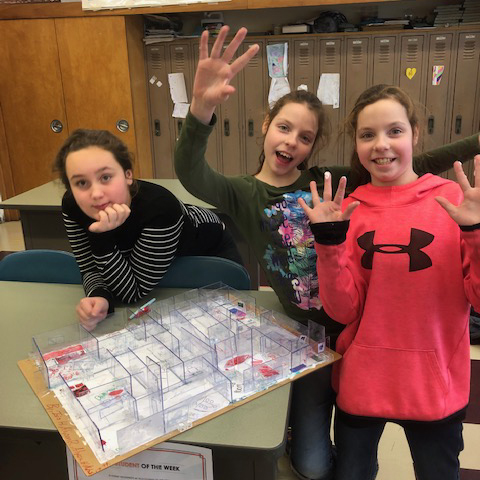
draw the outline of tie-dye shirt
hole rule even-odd
[[[175,165],[178,178],[189,192],[200,199],[213,205],[233,219],[252,249],[268,281],[288,314],[297,320],[304,321],[309,318],[324,323],[328,334],[338,333],[342,326],[328,318],[321,308],[318,292],[318,283],[314,242],[307,218],[297,201],[300,196],[311,203],[310,182],[316,180],[320,193],[323,189],[324,172],[328,170],[331,174],[334,192],[342,175],[348,175],[349,167],[313,167],[302,172],[298,180],[291,185],[284,187],[275,187],[258,180],[251,175],[225,176],[212,169],[205,160],[208,137],[214,125],[215,117],[209,126],[203,124],[188,114],[175,150]],[[450,167],[453,161],[459,158],[458,153],[474,155],[479,149],[478,136],[468,138],[468,143],[455,150],[456,156],[449,149],[439,149],[423,156],[421,163],[413,162],[418,174],[445,170]]]

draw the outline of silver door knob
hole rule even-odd
[[[63,130],[63,125],[61,121],[55,119],[55,120],[52,121],[50,125],[51,130],[55,133],[61,133]]]
[[[116,122],[116,127],[119,131],[123,133],[127,132],[129,128],[129,124],[127,120],[123,119],[121,119]]]

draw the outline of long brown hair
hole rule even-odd
[[[379,84],[366,89],[358,98],[351,112],[345,122],[345,131],[351,138],[355,146],[356,142],[356,135],[359,113],[366,107],[380,100],[387,99],[391,99],[396,101],[405,108],[408,119],[413,132],[418,129],[419,123],[418,115],[414,103],[407,93],[397,86],[383,84]],[[355,147],[351,157],[351,172],[349,176],[348,187],[348,192],[352,192],[357,186],[369,183],[372,179],[369,173],[363,166],[360,161]]]
[[[262,144],[263,144],[266,133],[272,121],[284,106],[290,103],[294,103],[305,104],[309,110],[316,114],[318,129],[311,151],[307,158],[297,167],[300,171],[308,168],[308,161],[318,148],[325,146],[328,142],[330,134],[330,125],[324,108],[317,96],[310,92],[303,90],[295,90],[285,95],[278,100],[270,110],[265,119],[264,126],[266,126]],[[259,166],[254,175],[260,173],[265,159],[265,155],[263,147],[259,159]]]

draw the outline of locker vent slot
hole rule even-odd
[[[335,65],[337,52],[336,46],[335,45],[333,46],[327,46],[325,52],[325,56],[326,56],[325,60],[325,64],[328,65]]]
[[[353,45],[352,48],[352,64],[363,64],[364,50],[362,45]]]
[[[300,47],[299,50],[299,65],[304,66],[308,66],[310,63],[310,49],[307,47]]]
[[[379,63],[389,63],[390,59],[390,45],[385,44],[381,44],[379,50],[379,55],[378,57]]]
[[[262,58],[260,52],[252,58],[247,65],[246,68],[258,68],[261,66]]]
[[[152,69],[155,70],[163,70],[165,66],[164,63],[162,54],[155,52],[151,52],[150,57],[150,64]]]
[[[176,50],[174,53],[174,62],[173,60],[174,66],[174,71],[183,70],[186,68],[185,53],[182,49],[181,51]]]
[[[433,60],[435,65],[436,65],[446,60],[446,43],[444,42],[436,42],[435,45],[434,56]]]
[[[408,44],[407,47],[407,53],[406,55],[407,63],[414,63],[418,61],[418,44]]]
[[[467,61],[474,60],[475,60],[475,41],[470,40],[466,40],[464,44],[463,55],[463,59]]]

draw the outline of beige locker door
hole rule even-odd
[[[317,61],[317,54],[315,46],[315,40],[312,38],[293,40],[293,82],[291,85],[292,90],[297,89],[301,85],[306,85],[308,91],[315,93],[314,76],[315,72],[314,72]]]
[[[263,147],[263,142],[262,125],[268,109],[267,94],[267,89],[269,85],[268,69],[267,65],[265,40],[258,39],[256,41],[245,41],[242,52],[254,44],[258,44],[260,48],[258,52],[245,67],[243,71],[243,81],[244,89],[243,102],[244,142],[246,166],[246,173],[252,175],[257,171],[259,164],[259,157]]]
[[[219,144],[219,136],[220,114],[220,108],[217,108],[216,112],[217,118],[217,122],[211,133],[209,137],[208,142],[206,153],[206,159],[208,163],[211,167],[217,171],[221,172],[221,152]],[[192,43],[194,62],[194,67],[193,72],[195,72],[198,64],[199,56],[199,43],[200,42],[196,41]],[[213,45],[213,41],[209,43],[209,53]],[[193,87],[193,81],[192,83],[192,89]],[[193,76],[194,79],[194,73]]]
[[[427,55],[425,51],[426,40],[425,35],[402,35],[400,37],[400,57],[398,77],[398,85],[419,105],[425,105],[426,82],[427,78],[426,65]],[[423,128],[416,149],[417,152],[422,152],[425,133]]]
[[[343,126],[345,81],[342,75],[342,65],[344,57],[343,44],[342,38],[333,38],[329,39],[318,39],[318,51],[319,49],[318,64],[319,68],[316,77],[315,92],[317,91],[318,85],[322,74],[340,74],[340,104],[339,108],[335,108],[331,105],[324,105],[325,110],[331,126],[331,137],[328,145],[321,149],[316,156],[314,164],[322,166],[339,165],[344,165],[343,150],[343,135],[340,137]],[[349,160],[347,159],[347,165]]]
[[[360,38],[348,38],[346,44],[346,56],[345,79],[346,83],[345,104],[345,117],[349,114],[360,94],[370,85],[369,78],[369,60],[370,38],[366,37]],[[344,143],[344,152],[345,164],[349,164],[351,155],[354,146],[350,138],[346,135]]]
[[[480,96],[479,79],[478,75],[479,65],[480,43],[480,32],[462,32],[458,33],[457,55],[454,88],[454,94],[450,133],[450,141],[454,142],[474,133],[477,129],[475,122],[475,110],[476,100]],[[473,162],[470,162],[468,170],[471,180],[473,180]],[[449,178],[456,179],[453,169],[449,173]]]
[[[150,110],[150,121],[152,136],[154,163],[154,170],[155,178],[174,178],[173,153],[174,136],[171,130],[173,124],[170,120],[173,109],[173,105],[171,101],[169,90],[167,65],[169,65],[168,52],[165,45],[154,44],[146,47],[146,52],[148,79],[148,87]]]
[[[424,140],[423,149],[428,150],[443,145],[447,140],[449,135],[447,130],[449,126],[448,116],[450,109],[451,92],[449,91],[451,82],[450,78],[454,78],[452,75],[451,61],[453,34],[447,33],[440,34],[431,34],[429,40],[429,47],[427,71],[426,101],[425,102],[427,119],[424,131]],[[434,68],[440,69],[440,66],[444,68],[443,74],[440,81],[434,79]]]
[[[393,85],[397,76],[397,65],[396,46],[397,38],[394,36],[375,36],[373,39],[373,69],[372,85],[383,84]]]
[[[192,67],[193,67],[192,63],[191,44],[187,42],[177,43],[175,42],[169,45],[170,65],[169,73],[183,73],[184,75],[188,101],[190,104],[192,97],[193,75]],[[178,139],[184,120],[181,118],[173,118],[172,122],[174,126],[175,140]]]
[[[236,175],[246,173],[246,166],[245,162],[242,135],[243,125],[241,107],[243,92],[241,86],[240,75],[236,75],[230,83],[237,90],[234,94],[230,96],[228,100],[222,104],[219,110],[219,141],[222,152],[222,172],[226,175]],[[235,55],[232,60],[233,61],[238,57]],[[228,47],[224,44],[223,49]]]

